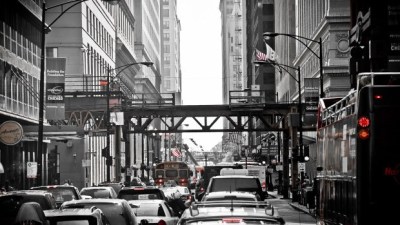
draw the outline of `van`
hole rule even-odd
[[[211,178],[207,188],[204,196],[208,195],[208,193],[220,191],[234,191],[249,192],[255,194],[258,199],[263,201],[267,198],[268,194],[267,192],[262,190],[262,187],[259,178],[254,176],[238,175],[222,175],[216,176]]]

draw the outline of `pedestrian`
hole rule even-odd
[[[186,207],[183,200],[181,198],[181,194],[179,191],[175,191],[177,192],[172,193],[168,199],[168,203],[171,207],[173,210],[175,215],[179,217],[181,217],[182,213],[185,211]]]

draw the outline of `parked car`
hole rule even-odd
[[[232,202],[230,201],[241,202],[257,202],[258,200],[256,196],[254,194],[246,192],[237,192],[223,191],[220,191],[216,192],[212,192],[207,195],[203,197],[202,201],[204,202],[217,201],[225,201]]]
[[[120,182],[103,182],[101,183],[100,183],[96,186],[102,187],[106,186],[111,187],[113,188],[117,195],[118,195],[119,191],[124,187],[124,184]]]
[[[56,203],[57,207],[59,207],[63,202],[73,200],[82,199],[78,189],[74,186],[70,185],[49,185],[45,186],[41,186],[31,187],[31,190],[43,190],[49,192],[54,196]]]
[[[19,210],[24,203],[30,202],[34,202],[38,203],[43,210],[56,209],[56,203],[54,198],[51,193],[43,191],[25,190],[15,191],[8,192],[0,196],[0,224],[13,224]]]
[[[133,211],[127,201],[123,199],[84,199],[82,200],[77,200],[66,202],[61,205],[60,209],[77,208],[90,208],[94,206],[102,210],[102,211],[107,218],[111,225],[137,225],[137,219]]]
[[[44,213],[49,225],[71,224],[76,225],[110,225],[108,220],[100,209],[95,207],[89,208],[78,208],[49,210],[45,210]]]
[[[129,203],[133,210],[137,218],[141,225],[148,224],[153,224],[176,225],[179,219],[173,212],[171,208],[167,205],[166,201],[162,200],[130,200]]]
[[[209,184],[203,197],[207,195],[212,192],[221,191],[237,191],[248,192],[252,193],[257,196],[258,200],[264,201],[269,193],[263,192],[262,187],[260,181],[257,177],[253,176],[239,175],[223,175],[221,176],[215,176],[211,178]]]
[[[239,205],[230,203],[225,203],[225,206],[218,203],[209,202],[209,203],[194,204],[184,212],[177,224],[177,225],[210,224],[238,224],[243,225],[266,224],[271,224],[282,225],[286,223],[283,218],[276,214],[274,208],[270,205],[267,207],[243,207]]]
[[[166,200],[166,198],[163,191],[155,187],[123,187],[125,188],[121,189],[117,197],[117,198],[122,199],[129,200],[138,200],[157,199]]]
[[[90,196],[92,198],[109,198],[113,199],[117,198],[117,195],[114,189],[111,187],[103,186],[105,187],[86,187],[81,189],[80,194],[81,196],[84,195]]]

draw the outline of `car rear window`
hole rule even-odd
[[[73,190],[69,188],[56,188],[46,187],[42,187],[40,188],[34,188],[37,190],[45,190],[48,192],[52,193],[56,201],[57,202],[61,202],[73,200],[77,198]]]
[[[210,192],[223,191],[235,191],[252,192],[256,192],[259,190],[259,186],[256,179],[236,178],[218,178],[220,179],[215,179],[213,180],[210,188]]]
[[[111,198],[110,191],[105,189],[83,189],[80,194],[83,195],[87,195],[92,197],[93,198]]]
[[[150,189],[138,190],[131,189],[129,190],[121,190],[117,197],[120,199],[131,200],[150,199],[163,199],[163,197],[161,193],[161,190],[157,189],[153,189],[149,190]]]
[[[137,205],[133,204],[131,206],[136,216],[166,216],[164,211],[161,205],[157,203],[142,203]]]
[[[65,208],[90,208],[93,206],[95,206],[102,210],[104,214],[110,222],[111,225],[124,225],[129,224],[127,218],[124,217],[128,216],[124,213],[122,204],[114,203],[116,204],[104,203],[95,203],[89,202],[86,204],[74,204],[74,203],[65,205]]]

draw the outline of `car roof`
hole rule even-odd
[[[109,190],[113,189],[114,191],[113,187],[109,186],[95,186],[91,187],[84,187],[80,190],[82,191],[83,190],[89,190],[93,189],[96,190],[100,189],[105,190],[105,189]]]
[[[101,203],[118,204],[122,204],[120,203],[127,201],[124,199],[115,199],[97,198],[93,198],[91,199],[82,199],[69,201],[64,203],[63,206],[64,204],[68,205],[75,204],[94,203]]]
[[[139,205],[143,203],[164,203],[167,201],[160,199],[152,199],[150,200],[129,200],[128,203],[130,204]]]
[[[44,210],[45,216],[47,217],[66,216],[92,216],[92,215],[97,217],[100,218],[100,214],[97,214],[95,210],[99,210],[97,212],[101,212],[97,207],[93,207],[91,208],[72,208],[60,209],[48,210]]]
[[[234,191],[215,191],[217,192],[212,192],[208,193],[207,197],[211,197],[224,196],[229,196],[252,197],[256,198],[257,197],[253,194],[248,192]]]
[[[44,190],[16,190],[18,191],[13,191],[7,192],[1,195],[1,196],[14,195],[40,195],[44,196],[49,195],[51,196],[52,194]]]

